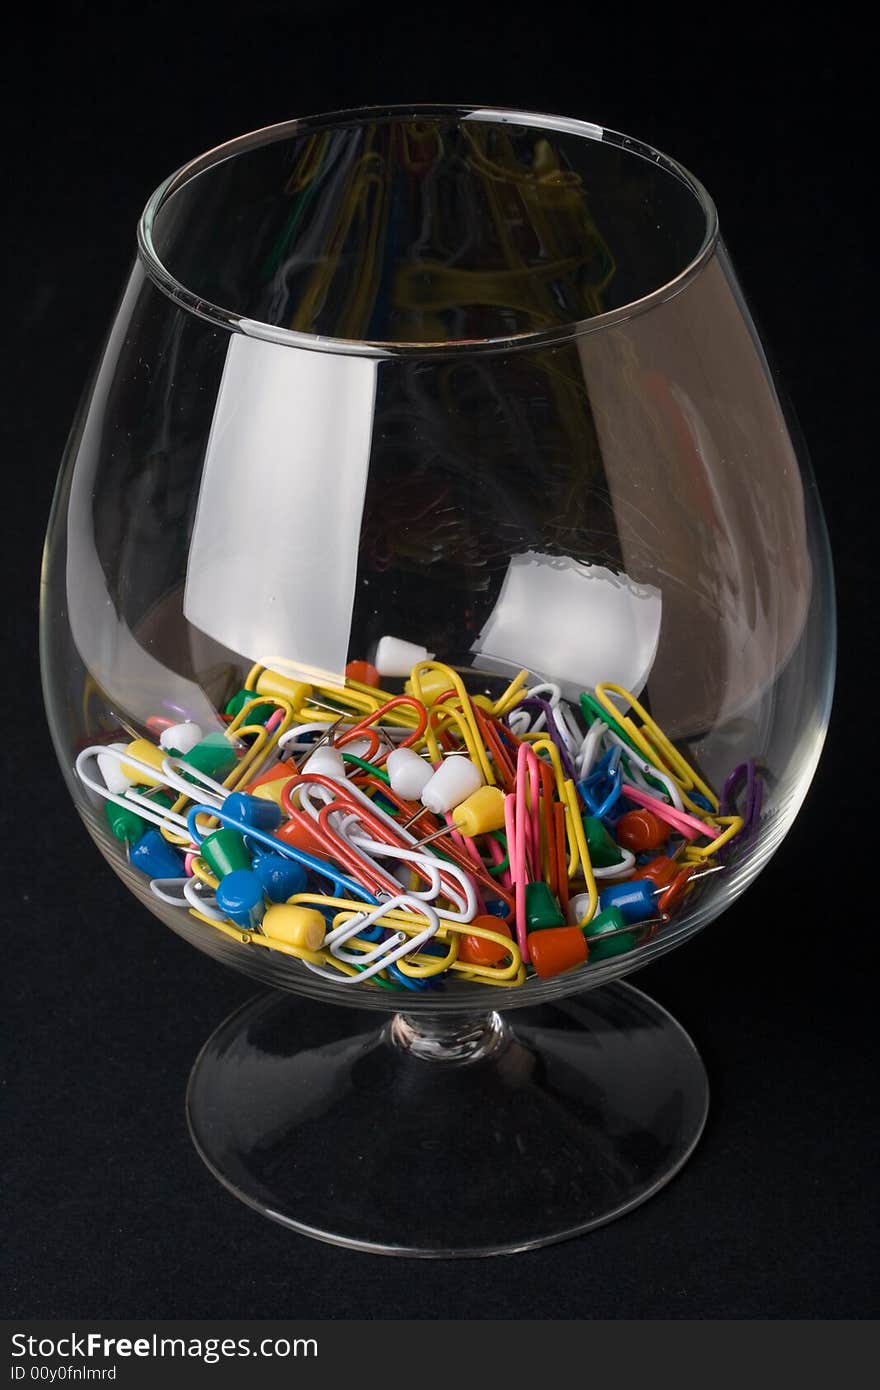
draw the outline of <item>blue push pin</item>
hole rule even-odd
[[[305,890],[307,883],[307,873],[304,867],[296,861],[286,858],[279,854],[265,853],[255,858],[253,871],[261,883],[263,892],[275,903],[284,903],[292,896]]]
[[[599,911],[603,912],[611,908],[616,908],[621,914],[627,924],[637,923],[654,915],[656,910],[656,886],[650,880],[645,879],[617,884],[611,884],[599,894]]]
[[[182,877],[184,873],[183,861],[180,856],[156,829],[150,829],[130,848],[130,864],[151,879],[173,879]]]
[[[592,816],[601,820],[607,816],[621,795],[622,783],[620,768],[621,749],[616,747],[607,752],[597,763],[589,776],[577,784],[577,789],[587,809]]]
[[[263,885],[255,871],[251,869],[237,869],[223,877],[216,890],[216,900],[218,908],[231,920],[246,930],[255,930],[261,922],[265,909]]]
[[[282,820],[281,808],[273,801],[234,791],[226,797],[222,807],[224,814],[243,828],[248,826],[268,832],[274,831],[280,824]]]

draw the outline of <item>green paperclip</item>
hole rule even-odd
[[[387,785],[390,785],[390,777],[384,770],[353,754],[347,752],[343,749],[340,749],[341,755],[344,761],[353,763],[363,770],[368,772],[382,781]]]
[[[586,721],[590,726],[597,718],[603,722],[642,760],[646,761],[644,755],[624,728],[587,692],[581,692],[580,697],[581,710]],[[652,787],[668,798],[668,788],[660,781],[644,774]],[[632,771],[624,755],[623,762],[632,778]]]
[[[504,832],[499,831],[492,833],[491,838],[501,844],[505,851],[503,859],[496,864],[486,865],[489,874],[493,876],[499,876],[509,868],[509,854],[507,851],[507,841]]]

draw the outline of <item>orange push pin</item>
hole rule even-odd
[[[661,818],[649,810],[641,808],[627,812],[621,816],[614,829],[614,836],[618,844],[628,850],[637,853],[659,848],[664,845],[669,835],[669,826],[665,824]]]
[[[346,665],[345,674],[347,679],[361,685],[376,688],[380,688],[380,675],[376,667],[364,660],[353,660]]]
[[[508,954],[501,944],[490,939],[475,935],[462,935],[459,942],[458,960],[472,965],[493,966],[497,964]],[[469,925],[500,934],[512,939],[510,929],[506,922],[492,914],[483,914],[475,917]]]
[[[529,949],[531,961],[538,976],[542,978],[552,977],[587,961],[589,948],[583,931],[574,925],[554,928],[546,928],[529,934]]]

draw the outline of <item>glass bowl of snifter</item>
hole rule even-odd
[[[219,1027],[194,1064],[186,1104],[196,1149],[228,1189],[270,1217],[319,1238],[385,1254],[462,1255],[515,1251],[590,1229],[645,1199],[679,1170],[701,1133],[709,1097],[704,1068],[682,1026],[621,978],[686,941],[744,891],[785,836],[820,757],[833,680],[834,619],[829,555],[816,491],[724,248],[711,198],[684,167],[640,142],[580,121],[506,110],[428,106],[358,111],[288,122],[231,141],[184,166],[155,192],[140,221],[136,262],[73,428],[50,521],[42,586],[42,654],[49,724],[74,803],[99,849],[141,904],[196,947],[270,987]],[[107,917],[91,925],[108,950],[126,951],[124,924]]]

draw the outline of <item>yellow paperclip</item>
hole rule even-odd
[[[447,682],[443,689],[454,688],[460,703],[460,711],[446,705],[435,707],[443,710],[444,718],[449,717],[459,726],[470,755],[480,770],[487,785],[496,786],[496,779],[482,741],[480,729],[472,708],[470,696],[457,672],[439,662],[426,661],[415,664],[407,683],[415,697],[428,707],[434,703],[430,698],[430,693],[424,689],[423,675],[440,677]],[[424,737],[433,761],[438,761],[441,755],[430,717]]]
[[[500,978],[497,969],[486,967],[479,967],[473,966],[466,969],[460,962],[455,968],[459,970],[462,979],[504,988],[514,988],[525,984],[527,975],[525,966],[521,964],[513,977]],[[477,972],[485,969],[491,971],[488,976]]]
[[[513,679],[492,707],[491,711],[494,717],[499,718],[506,714],[526,697],[525,683],[529,678],[529,671],[522,668]]]
[[[315,964],[324,964],[331,960],[335,963],[342,964],[331,957],[329,951],[311,951],[303,947],[297,947],[260,934],[236,927],[207,916],[191,906],[188,913],[199,921],[216,929],[231,939],[246,945],[252,944],[277,951],[301,960],[305,960]],[[353,974],[357,973],[352,967],[344,972]]]
[[[210,868],[204,859],[199,856],[194,856],[190,865],[193,877],[204,884],[212,890],[216,890],[219,885],[219,880]]]
[[[280,738],[290,727],[294,720],[293,709],[288,701],[273,695],[267,695],[247,702],[224,732],[231,738],[239,738],[244,735],[253,736],[254,741],[237,762],[222,784],[228,791],[232,791],[251,779],[275,749]],[[283,718],[272,733],[268,734],[262,724],[249,725],[244,722],[253,705],[271,703],[283,711]],[[183,845],[190,843],[190,835],[162,826],[161,833],[168,843]],[[187,803],[199,799],[199,783],[193,782],[193,795],[180,794],[171,809],[175,813],[179,814]],[[201,819],[200,828],[212,826],[213,819],[206,816]]]
[[[455,923],[444,921],[438,931],[435,939],[450,941],[450,950],[444,958],[423,956],[420,952],[411,957],[401,957],[395,964],[406,975],[417,978],[426,978],[448,970],[504,981],[516,974],[522,965],[520,953],[516,941],[495,932],[478,927],[471,923]],[[483,966],[458,960],[459,938],[465,934],[479,936],[497,943],[512,957],[508,966]]]
[[[684,800],[690,810],[705,816],[705,810],[687,797],[686,793],[695,787],[707,798],[716,814],[719,806],[717,797],[711,788],[687,762],[633,694],[615,683],[605,682],[595,686],[595,697],[616,723],[624,728],[634,742],[650,761],[657,763],[674,777],[682,791]],[[634,710],[643,723],[640,729],[628,715],[624,714],[608,695],[609,690],[627,702],[628,708]]]
[[[481,739],[476,739],[471,725],[461,711],[454,706],[436,706],[430,713],[423,740],[430,752],[432,761],[438,761],[443,755],[437,740],[437,734],[446,730],[453,724],[456,728],[471,760],[476,764],[488,785],[495,785],[495,778]],[[440,717],[436,723],[432,717],[435,711],[439,711]]]
[[[740,816],[715,816],[714,820],[717,825],[726,827],[718,837],[705,846],[701,847],[691,844],[686,852],[687,858],[690,862],[703,861],[710,857],[742,830],[744,825],[744,819]]]
[[[536,753],[547,753],[553,770],[557,793],[560,799],[563,800],[563,790],[566,779],[558,748],[544,731],[534,735],[527,735],[523,741],[529,741],[532,747]]]
[[[458,942],[456,937],[438,931],[434,939],[448,940],[448,949],[445,956],[439,957],[423,955],[418,951],[414,956],[398,958],[394,965],[405,975],[414,978],[429,978],[442,973],[451,967],[456,961],[458,952]],[[403,930],[415,935],[417,931],[416,927],[400,924]],[[421,925],[420,930],[424,930],[425,919],[420,919]]]
[[[570,780],[565,780],[563,792],[567,829],[570,842],[576,850],[576,858],[572,857],[569,861],[569,879],[573,878],[579,865],[583,873],[589,898],[587,911],[577,924],[580,928],[586,927],[594,917],[598,906],[598,891],[592,867],[586,836],[578,802],[575,784]]]
[[[526,735],[523,741],[528,741],[536,753],[547,753],[552,767],[558,797],[565,810],[566,838],[569,848],[567,873],[570,879],[576,875],[580,861],[580,854],[575,837],[575,823],[580,824],[576,791],[573,784],[566,778],[558,749],[546,733],[542,731],[536,735]],[[574,793],[574,820],[570,806],[570,797],[566,790],[567,785],[571,787]]]

